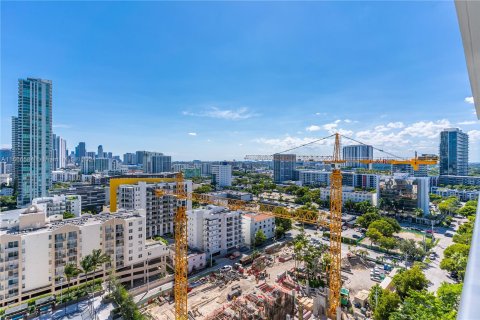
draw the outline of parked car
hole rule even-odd
[[[232,266],[228,265],[226,265],[220,268],[221,273],[222,272],[227,272],[232,270]]]
[[[445,236],[448,237],[453,237],[453,233],[449,232],[445,232]]]
[[[355,239],[361,238],[360,237],[360,236],[356,234],[354,234],[351,236]]]
[[[429,260],[435,260],[436,258],[435,254],[431,253],[433,254],[430,254],[429,258],[431,259]]]
[[[426,233],[431,234],[433,234],[433,230],[426,230]]]

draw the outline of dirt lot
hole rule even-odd
[[[412,239],[416,241],[421,241],[423,240],[423,236],[420,234],[412,232],[407,231],[403,231],[397,234],[400,238],[408,240],[408,239]]]
[[[277,275],[294,267],[294,261],[290,260],[282,263],[278,261],[278,256],[292,251],[286,248],[280,253],[275,254],[275,261],[272,267],[266,267],[267,278],[258,282],[253,275],[250,276],[246,275],[245,278],[240,277],[238,280],[233,280],[226,284],[219,284],[215,282],[207,282],[193,289],[188,296],[188,309],[194,313],[198,320],[204,319],[215,310],[222,307],[226,303],[228,303],[227,296],[232,290],[232,287],[238,285],[242,291],[242,296],[256,290],[256,285],[265,282],[266,282],[274,285]],[[174,314],[174,304],[164,303],[163,305],[153,304],[148,307],[148,312],[156,319],[160,320],[175,319]]]
[[[256,286],[264,282],[271,284],[276,284],[277,275],[293,268],[295,264],[294,259],[284,262],[278,262],[278,256],[293,253],[291,249],[286,246],[281,252],[274,254],[275,260],[272,266],[266,268],[267,275],[266,279],[257,281],[253,275],[248,276],[245,272],[245,278],[240,277],[238,280],[231,281],[226,284],[223,282],[207,282],[195,288],[189,293],[188,300],[188,305],[189,311],[193,312],[196,318],[200,320],[205,319],[208,315],[228,302],[227,295],[232,291],[232,287],[238,285],[242,291],[242,296],[257,290]],[[350,290],[350,296],[353,297],[359,291],[363,289],[369,290],[376,282],[370,280],[370,265],[363,263],[355,263],[349,264],[352,272],[342,272],[342,276],[348,278],[344,283],[344,287]],[[166,302],[161,305],[153,304],[148,307],[149,314],[155,319],[162,320],[174,320],[174,304]]]

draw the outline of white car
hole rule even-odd
[[[232,266],[228,265],[226,265],[220,268],[221,273],[222,272],[227,272],[232,270]]]

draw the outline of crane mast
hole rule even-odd
[[[331,264],[328,272],[329,276],[329,285],[330,289],[329,298],[329,316],[333,319],[337,313],[337,309],[340,305],[341,273],[341,247],[342,199],[342,176],[340,168],[340,163],[344,162],[340,158],[340,138],[338,133],[335,134],[334,157],[332,164],[333,168],[331,176],[330,201],[330,252]]]
[[[185,189],[185,184],[182,173],[178,173],[176,176],[176,197],[178,202],[175,218],[175,258],[175,284],[174,291],[176,320],[188,320],[187,296],[188,294],[188,246],[187,242],[188,238],[187,231],[187,223],[186,202],[188,198]]]

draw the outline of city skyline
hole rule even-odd
[[[336,131],[402,156],[413,156],[413,152],[438,154],[441,129],[457,127],[470,135],[470,162],[480,162],[480,126],[475,115],[453,3],[362,4],[328,3],[295,4],[283,3],[268,5],[253,3],[204,4],[195,6],[195,12],[182,3],[142,3],[137,5],[102,3],[2,3],[2,31],[2,52],[4,64],[2,70],[2,117],[1,146],[11,146],[10,119],[17,109],[17,82],[19,78],[36,77],[53,81],[53,132],[67,141],[69,152],[81,141],[86,141],[87,151],[96,151],[98,144],[117,155],[140,150],[156,151],[172,156],[172,160],[241,160],[245,154],[270,154],[328,135]],[[39,16],[45,24],[46,34],[31,34],[32,26],[38,24]],[[313,151],[328,155],[333,150],[329,146]],[[30,47],[38,48],[35,59],[31,59]],[[97,19],[108,11],[109,21]],[[139,18],[124,19],[133,11]]]

